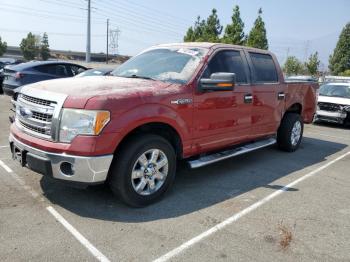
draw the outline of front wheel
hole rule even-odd
[[[144,134],[132,138],[116,155],[109,179],[109,183],[112,190],[116,195],[120,197],[122,201],[131,206],[140,207],[148,205],[160,199],[169,188],[174,181],[176,170],[176,155],[173,147],[167,140],[162,137],[156,135]]]
[[[295,113],[287,113],[283,118],[277,134],[277,143],[280,149],[289,152],[293,152],[298,149],[299,146],[301,142],[303,134],[303,128],[304,128],[302,119],[300,115]]]

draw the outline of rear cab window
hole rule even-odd
[[[207,67],[203,73],[202,78],[210,78],[211,74],[216,73],[222,72],[231,73],[236,73],[236,80],[238,84],[247,84],[248,82],[246,67],[240,51],[232,50],[223,50],[215,54],[209,62]]]
[[[254,82],[261,83],[279,83],[277,70],[273,59],[271,55],[267,54],[263,54],[259,53],[249,52],[249,55],[251,60],[253,72],[253,76]]]

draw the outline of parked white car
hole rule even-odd
[[[350,83],[328,83],[321,86],[319,90],[317,109],[315,116],[315,122],[319,121],[323,121],[337,123],[347,125],[345,124],[350,124]]]

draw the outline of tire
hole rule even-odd
[[[304,127],[302,119],[300,115],[296,113],[287,113],[283,118],[277,134],[277,142],[278,146],[281,150],[289,152],[293,152],[297,150],[302,140],[303,132]]]
[[[112,165],[108,180],[111,190],[126,204],[133,207],[143,207],[151,204],[161,199],[173,183],[176,171],[176,155],[173,147],[167,140],[160,136],[149,134],[133,136],[120,150],[116,155],[115,160]],[[152,156],[157,159],[152,162]],[[158,149],[158,158],[156,152]]]

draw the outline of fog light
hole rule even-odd
[[[60,166],[60,168],[61,172],[65,175],[70,176],[74,175],[74,169],[72,164],[67,162],[62,162]]]

